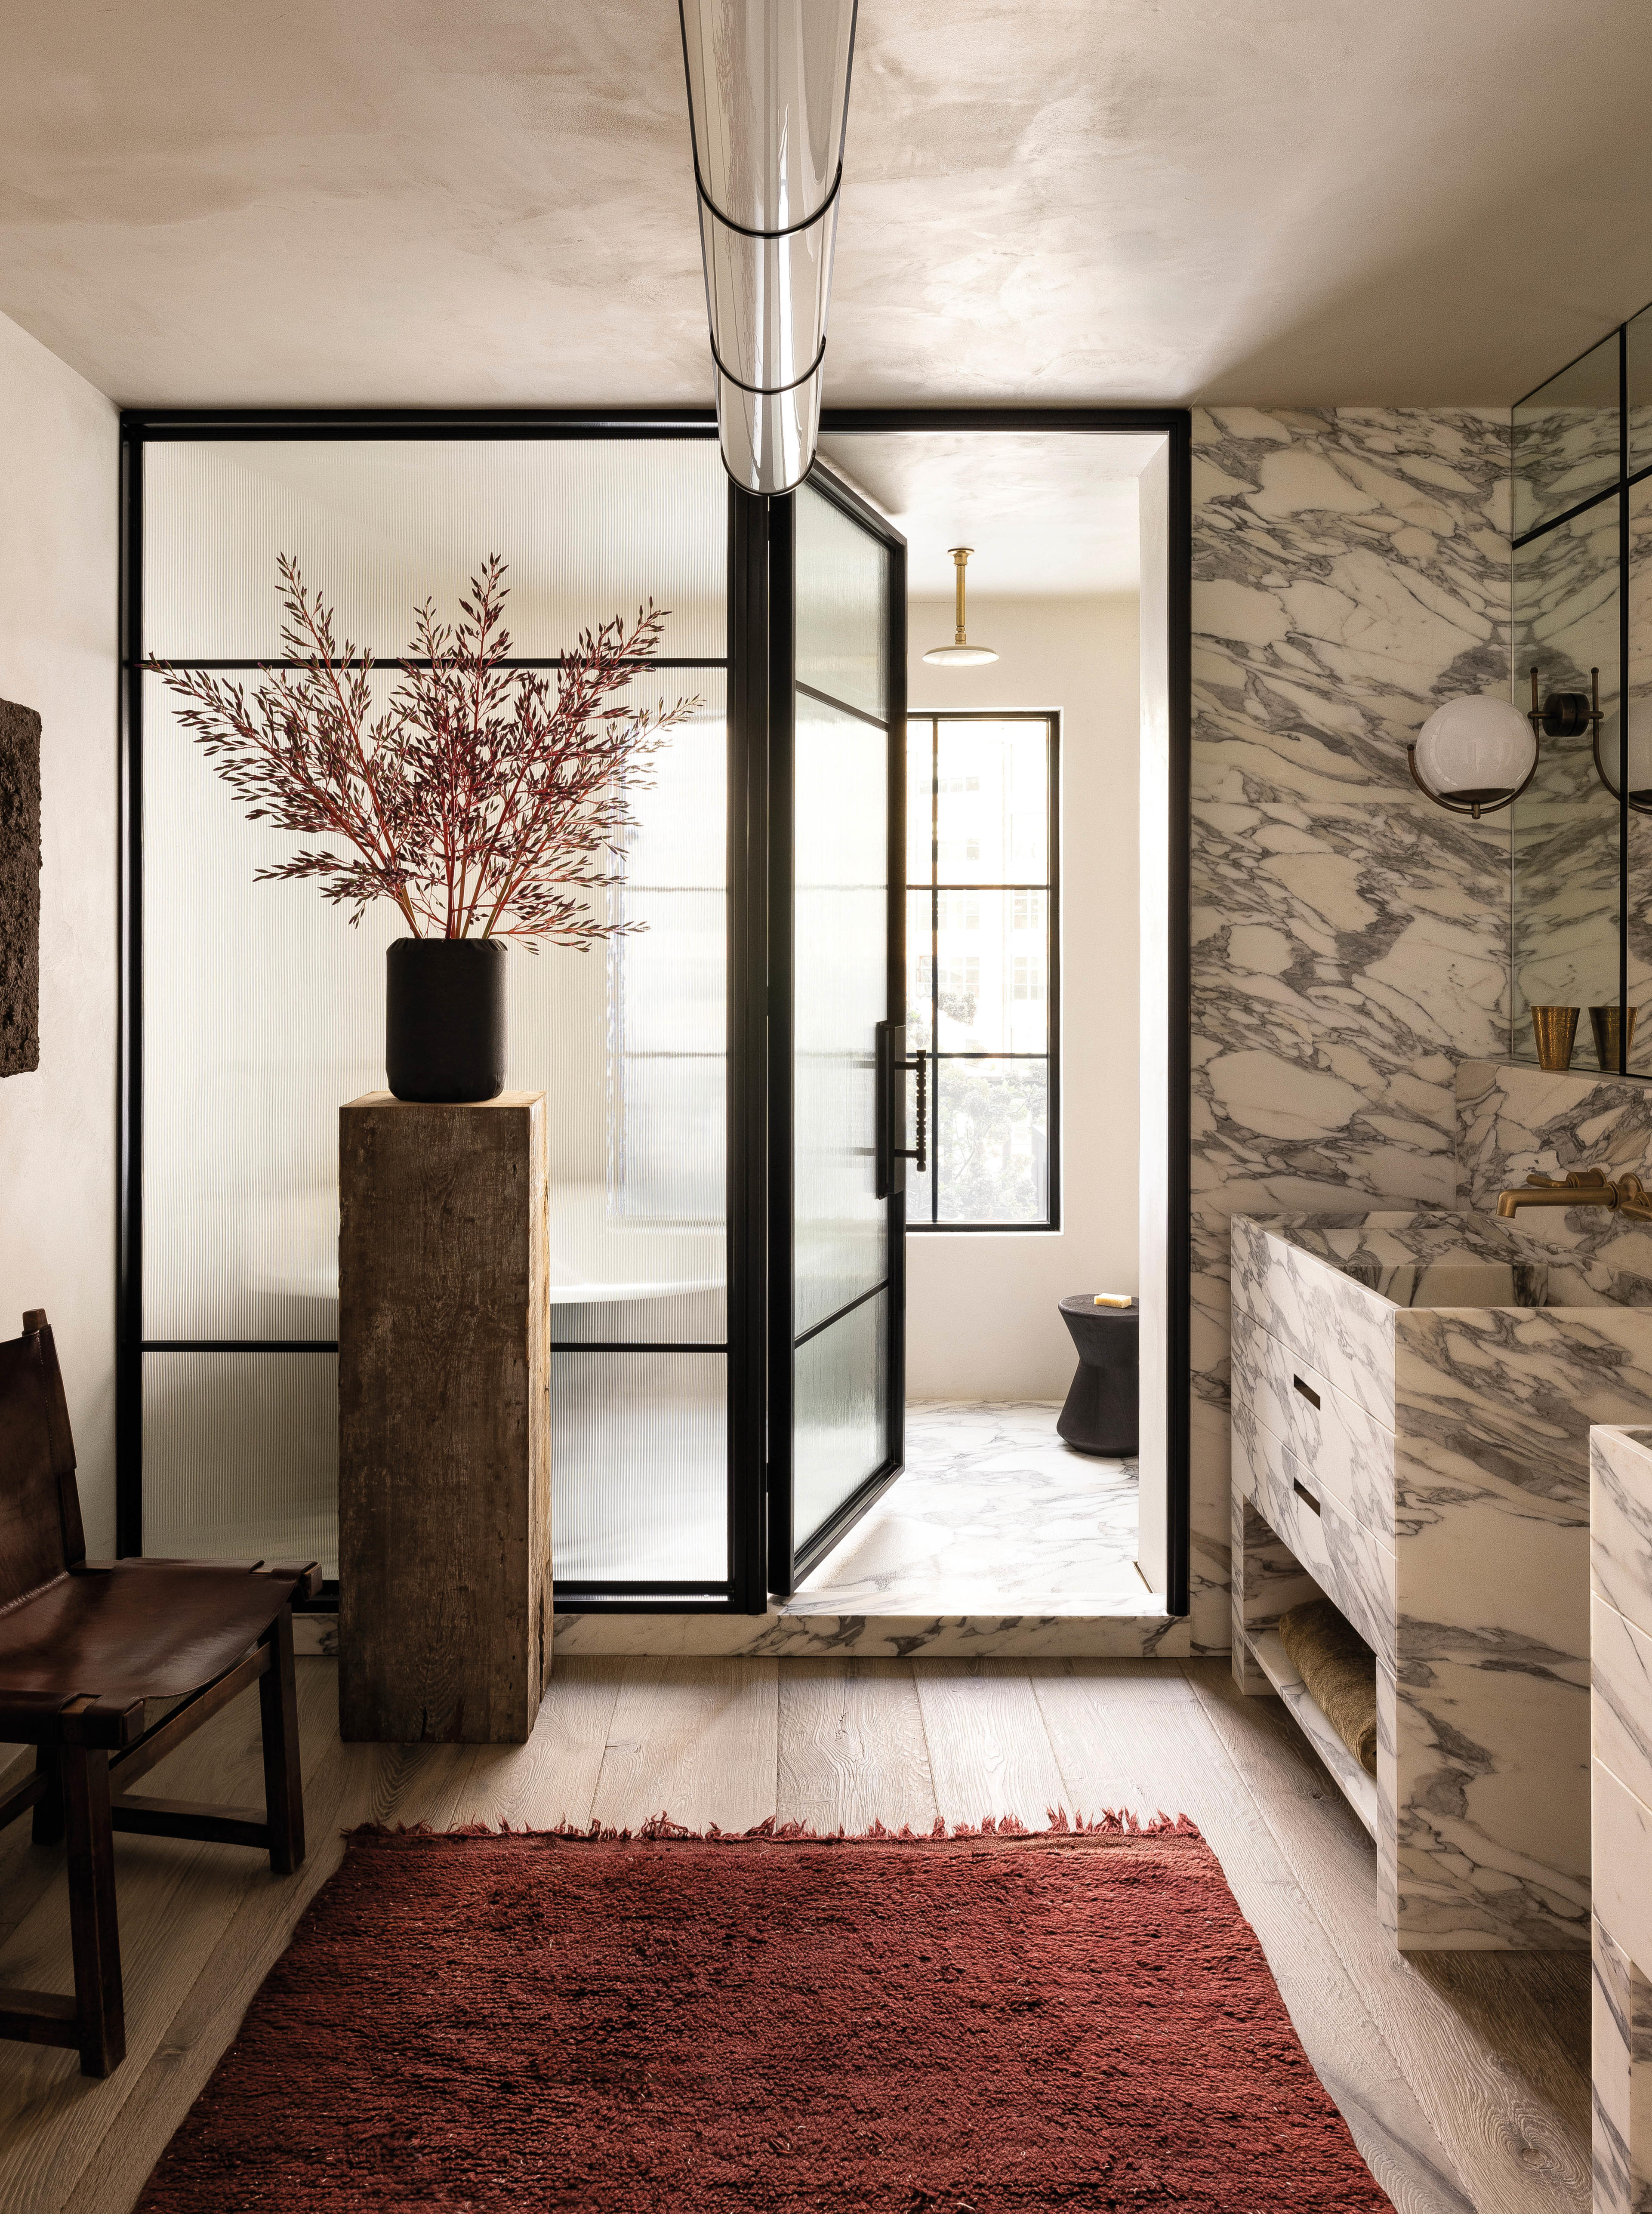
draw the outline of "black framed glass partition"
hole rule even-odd
[[[510,562],[515,653],[548,666],[580,627],[652,596],[671,611],[649,694],[699,695],[645,800],[617,911],[648,928],[594,953],[511,954],[511,1080],[552,1100],[554,1556],[558,1607],[762,1609],[843,1531],[900,1465],[903,1312],[900,1174],[879,1194],[877,1155],[902,1118],[877,1086],[878,965],[890,1034],[904,1016],[903,733],[903,548],[876,512],[823,473],[805,493],[764,504],[727,489],[707,412],[130,411],[124,419],[124,869],[117,1437],[118,1548],[267,1558],[294,1546],[335,1560],[337,1107],[383,1084],[383,949],[397,926],[370,914],[357,932],[303,886],[254,881],[280,840],[247,821],[178,726],[145,656],[254,673],[279,655],[275,554],[293,554],[352,639],[392,672],[418,601],[452,599],[490,552]],[[1181,410],[916,411],[831,413],[829,430],[1033,428],[1165,440],[1153,639],[1165,903],[1162,1288],[1165,1340],[1148,1394],[1162,1404],[1170,1607],[1187,1594],[1186,885],[1188,419]]]
[[[762,1572],[739,1549],[729,1406],[729,1165],[731,1145],[729,979],[728,492],[714,438],[703,432],[410,437],[333,424],[321,437],[211,424],[129,429],[128,790],[131,806],[128,1269],[123,1289],[123,1543],[128,1550],[253,1557],[303,1551],[336,1569],[337,1108],[383,1083],[383,947],[404,926],[387,904],[352,927],[306,884],[254,881],[294,841],[246,819],[141,659],[255,675],[282,656],[276,555],[288,554],[334,610],[338,636],[373,657],[387,690],[424,597],[450,609],[489,553],[506,557],[513,657],[549,667],[584,627],[652,599],[670,611],[646,694],[697,700],[637,797],[626,885],[606,897],[613,920],[641,926],[589,952],[511,951],[511,1082],[549,1095],[554,1530],[559,1591],[730,1602]]]

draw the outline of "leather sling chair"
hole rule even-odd
[[[291,1610],[293,1599],[319,1591],[319,1569],[132,1558],[96,1563],[86,1560],[70,1422],[52,1334],[42,1310],[24,1314],[22,1336],[0,1343],[0,1740],[36,1746],[35,1771],[0,1800],[0,1828],[32,1807],[35,1844],[66,1844],[75,1995],[0,1987],[0,2037],[77,2048],[83,2075],[106,2076],[125,2056],[125,2030],[112,1833],[116,1831],[235,1844],[266,1850],[276,1874],[291,1874],[304,1859],[304,1842]],[[265,1811],[135,1796],[130,1786],[236,1696],[256,1682],[261,1707]],[[145,1701],[178,1703],[146,1729]]]

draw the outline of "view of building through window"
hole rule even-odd
[[[928,1060],[931,1169],[921,1178],[908,1171],[909,1228],[1055,1227],[1058,1218],[1054,1141],[1056,1100],[1055,799],[1058,718],[1052,713],[914,715],[908,724],[908,1053]]]

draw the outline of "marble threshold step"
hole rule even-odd
[[[977,1606],[969,1612],[949,1611],[943,1599],[929,1608],[902,1600],[900,1612],[823,1612],[816,1601],[772,1607],[765,1616],[607,1612],[555,1616],[555,1650],[564,1654],[807,1658],[852,1654],[865,1657],[1025,1657],[1054,1655],[1080,1658],[1183,1657],[1191,1653],[1190,1623],[1163,1612],[1163,1597],[1143,1591],[1139,1612],[1085,1611],[1069,1598],[1042,1612],[1019,1597],[1012,1610]],[[337,1654],[336,1617],[313,1613],[295,1618],[295,1648],[302,1653]]]

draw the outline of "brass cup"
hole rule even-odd
[[[1569,1068],[1580,1011],[1576,1006],[1532,1006],[1530,1011],[1540,1067],[1549,1071],[1564,1071]]]
[[[1618,1072],[1621,1017],[1627,1016],[1627,1036],[1622,1057],[1625,1065],[1632,1049],[1637,1008],[1631,1007],[1621,1011],[1617,1004],[1589,1008],[1590,1018],[1600,1068],[1604,1072]]]

